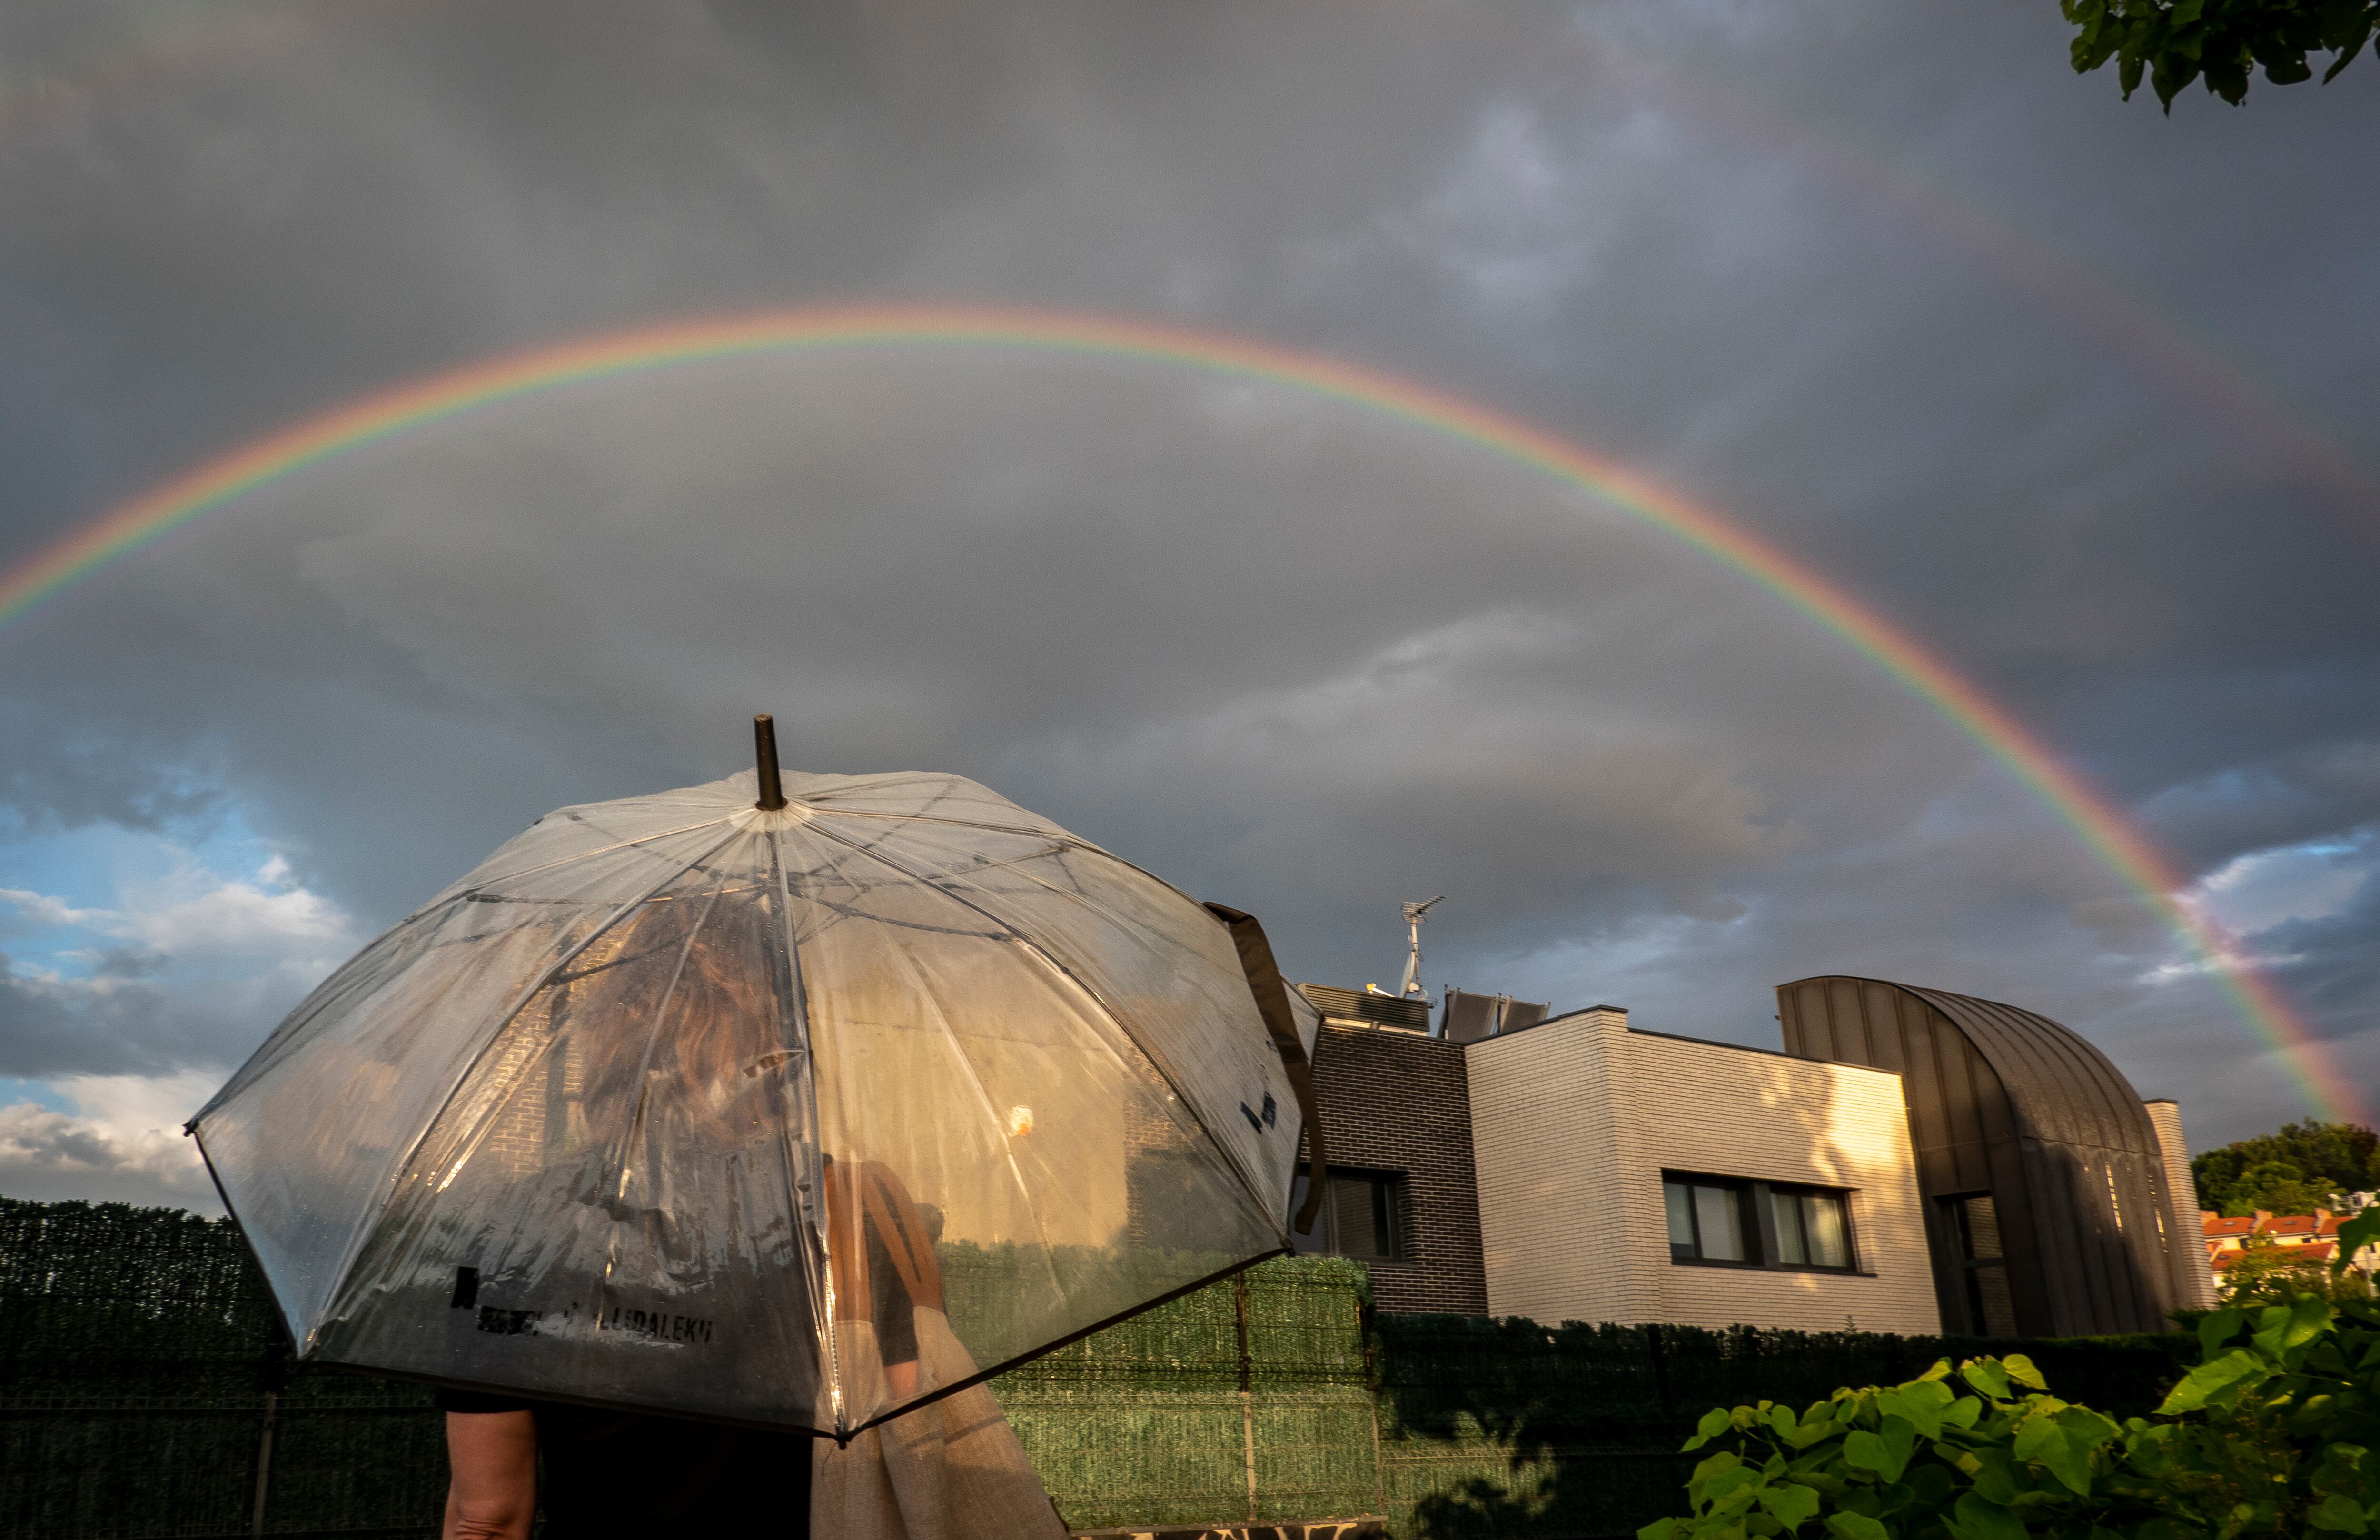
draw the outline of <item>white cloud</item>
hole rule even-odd
[[[300,887],[287,887],[276,892],[248,881],[230,879],[188,893],[171,891],[139,892],[115,934],[169,955],[183,956],[210,952],[275,953],[312,957],[348,940],[353,929],[346,916],[328,901]]]
[[[14,904],[20,916],[37,925],[48,927],[74,927],[110,922],[117,917],[112,911],[79,909],[57,898],[27,890],[0,888],[0,897]]]
[[[2375,874],[2375,851],[2356,843],[2328,841],[2258,851],[2236,857],[2198,883],[2192,898],[2212,917],[2235,934],[2252,935],[2293,920],[2318,920],[2344,912]]]
[[[76,1103],[76,1112],[62,1112],[30,1100],[0,1108],[0,1194],[18,1198],[51,1201],[79,1198],[180,1207],[213,1212],[220,1208],[193,1142],[181,1134],[181,1125],[212,1093],[222,1077],[214,1071],[193,1071],[167,1076],[87,1075],[60,1078],[54,1086]]]
[[[285,860],[273,855],[244,876],[228,875],[172,841],[155,841],[128,873],[120,869],[107,906],[81,906],[37,891],[13,888],[0,896],[42,932],[0,959],[0,1073],[24,1077],[206,1072],[216,1076],[244,1055],[304,993],[361,943],[362,929],[342,906],[296,881]]]
[[[225,877],[176,849],[175,868],[165,877],[121,884],[115,908],[78,908],[58,898],[27,890],[0,888],[0,898],[13,903],[19,914],[42,926],[77,928],[173,959],[200,960],[228,955],[325,966],[352,949],[357,940],[355,923],[338,905],[293,882],[287,860],[275,854],[259,867],[252,879]],[[70,949],[60,955],[84,955]]]

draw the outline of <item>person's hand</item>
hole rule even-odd
[[[451,1475],[441,1540],[528,1540],[535,1512],[537,1445],[534,1413],[525,1411],[446,1413],[446,1430]]]

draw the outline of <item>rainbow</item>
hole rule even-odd
[[[1081,357],[1110,357],[1264,380],[1385,415],[1537,469],[1730,566],[1854,647],[1981,746],[2047,806],[2177,934],[2299,1081],[2310,1108],[2331,1121],[2363,1121],[2360,1094],[2304,1021],[2215,923],[2186,898],[2187,881],[2126,819],[2005,709],[1848,591],[1741,526],[1626,467],[1518,418],[1368,367],[1227,334],[1099,315],[947,303],[794,309],[687,321],[608,333],[486,360],[403,384],[292,425],[199,466],[78,528],[0,574],[0,627],[19,619],[122,556],[260,488],[358,448],[526,394],[625,374],[761,355],[912,346],[998,347]]]

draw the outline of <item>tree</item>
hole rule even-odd
[[[2338,55],[2322,77],[2325,82],[2337,77],[2362,50],[2380,23],[2380,0],[2060,0],[2065,18],[2078,29],[2070,49],[2075,71],[2087,74],[2115,58],[2123,94],[2128,101],[2145,75],[2168,115],[2174,96],[2202,76],[2208,91],[2237,105],[2243,101],[2253,67],[2261,66],[2268,81],[2277,85],[2305,81],[2313,74],[2307,55],[2330,52]]]
[[[2230,1217],[2243,1217],[2261,1209],[2280,1214],[2302,1214],[2327,1204],[2331,1194],[2380,1189],[2380,1134],[2360,1125],[2309,1121],[2197,1155],[2191,1165],[2202,1206]]]

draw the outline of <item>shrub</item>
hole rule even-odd
[[[2380,1529],[2380,1458],[2368,1452],[2380,1436],[2380,1310],[2369,1299],[2333,1301],[2310,1292],[2283,1303],[2214,1311],[2198,1322],[2199,1361],[2151,1416],[2118,1420],[2056,1398],[2025,1356],[1937,1363],[1925,1376],[1896,1387],[1844,1389],[1800,1413],[1768,1401],[1706,1413],[1686,1449],[1723,1445],[1697,1466],[1686,1488],[1694,1512],[1643,1527],[1639,1540],[1730,1540],[1805,1534],[1852,1540],[2228,1540],[2247,1536],[2369,1534]],[[2380,1235],[2380,1210],[2343,1227],[2336,1268]]]

